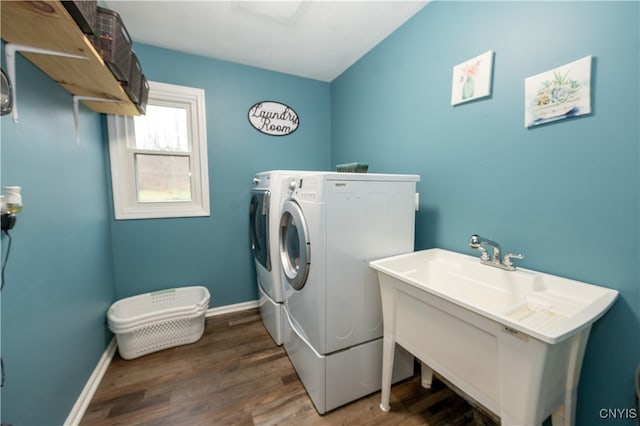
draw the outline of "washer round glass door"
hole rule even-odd
[[[270,191],[266,190],[253,190],[250,205],[250,226],[251,248],[255,258],[269,271],[271,271],[271,259],[269,251],[269,236],[268,229],[269,217]]]
[[[280,238],[280,256],[284,274],[289,284],[296,290],[302,289],[306,283],[309,272],[310,264],[310,248],[307,228],[301,208],[295,201],[288,200],[283,207],[280,223],[279,240]]]

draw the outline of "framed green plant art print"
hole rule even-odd
[[[591,97],[590,93],[591,79],[592,56],[587,56],[565,65],[533,76],[525,79],[525,127],[530,127],[550,122],[591,113]]]

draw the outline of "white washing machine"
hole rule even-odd
[[[283,308],[284,296],[278,252],[278,237],[279,213],[288,195],[292,180],[308,172],[303,171],[275,170],[256,173],[253,179],[250,206],[250,230],[251,248],[254,258],[259,296],[260,311],[263,323],[277,345],[281,345],[283,341]]]
[[[368,267],[369,260],[413,251],[415,215],[417,204],[416,183],[420,180],[418,175],[394,175],[323,172],[298,177],[280,214],[279,247],[285,293],[284,347],[317,410],[321,414],[380,389],[382,361],[382,316],[379,287],[375,272]],[[413,357],[397,345],[394,367],[394,382],[413,375]]]

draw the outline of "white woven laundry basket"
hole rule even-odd
[[[205,315],[210,299],[209,291],[204,287],[198,286],[169,289],[126,298],[115,302],[110,308],[107,315],[108,324],[111,331],[115,333],[121,358],[131,359],[164,349],[194,342],[200,339],[204,332]]]

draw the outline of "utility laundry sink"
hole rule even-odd
[[[480,264],[478,258],[441,249],[430,249],[371,262],[371,267],[417,288],[434,294],[479,314],[496,320],[526,334],[552,344],[559,342],[589,325],[603,315],[617,297],[617,291],[552,275],[519,268],[514,271],[506,271]]]
[[[615,301],[618,292],[607,288],[521,268],[509,271],[481,264],[479,258],[440,249],[430,249],[373,261],[368,264],[378,272],[383,309],[384,337],[382,408],[388,410],[390,381],[386,379],[393,362],[393,351],[396,341],[423,362],[423,383],[429,385],[432,369],[441,374],[469,396],[500,417],[503,425],[540,425],[551,413],[554,426],[559,424],[574,425],[575,401],[581,365],[591,325],[605,313]]]

